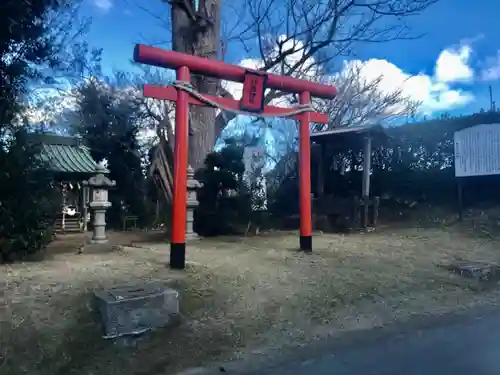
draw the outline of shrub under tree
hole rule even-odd
[[[28,144],[27,135],[25,129],[18,129],[13,135],[10,141],[5,143],[0,150],[0,262],[8,262],[21,259],[44,248],[52,240],[53,226],[57,215],[60,210],[59,202],[60,198],[60,193],[54,183],[53,176],[37,158],[38,147]]]
[[[203,236],[211,236],[242,233],[251,215],[251,199],[250,194],[243,181],[243,174],[245,169],[243,161],[243,149],[235,145],[228,145],[221,150],[210,153],[205,160],[205,166],[197,172],[197,178],[204,185],[199,190],[198,194],[199,206],[195,212],[194,231]]]

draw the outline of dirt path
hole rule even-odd
[[[13,375],[27,372],[46,375],[69,374],[157,374],[205,364],[212,360],[227,358],[244,358],[246,354],[272,355],[272,349],[302,343],[344,330],[362,329],[418,314],[437,314],[481,303],[497,303],[494,293],[474,293],[469,282],[437,268],[435,264],[455,257],[499,262],[498,242],[484,238],[465,237],[455,231],[407,229],[391,232],[350,235],[315,235],[313,255],[296,252],[297,238],[296,233],[278,233],[243,239],[229,238],[202,241],[189,246],[187,271],[173,271],[165,267],[169,246],[148,236],[130,234],[112,241],[132,245],[113,252],[77,255],[71,248],[79,243],[76,237],[55,244],[47,260],[2,267],[0,353],[2,357],[0,370]],[[97,287],[135,282],[160,281],[169,283],[181,292],[184,321],[179,327],[159,330],[138,340],[117,344],[101,339],[99,328],[94,322],[91,303],[92,290]]]

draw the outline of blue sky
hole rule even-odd
[[[469,113],[489,105],[488,86],[491,85],[500,107],[500,41],[497,36],[498,13],[500,15],[500,1],[486,0],[474,3],[464,0],[442,0],[424,13],[408,22],[416,32],[425,34],[422,38],[415,40],[366,45],[361,46],[354,57],[362,62],[370,61],[374,70],[382,70],[389,80],[392,76],[405,77],[420,74],[420,78],[411,86],[412,94],[429,100],[428,114],[437,113],[444,110],[454,113]],[[168,17],[169,8],[159,0],[84,0],[83,13],[87,16],[91,16],[93,21],[88,38],[90,45],[104,48],[103,63],[104,70],[109,72],[113,69],[129,69],[134,44],[138,42],[150,44],[163,42],[165,47],[171,33],[159,19]],[[227,57],[228,61],[234,63],[250,57],[237,47],[232,46]],[[427,99],[425,91],[438,91],[437,96]],[[439,61],[441,73],[437,74]]]

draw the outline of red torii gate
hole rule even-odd
[[[328,115],[312,111],[311,96],[327,99],[333,99],[337,92],[335,87],[286,76],[277,75],[176,52],[139,44],[134,49],[134,61],[150,65],[176,70],[176,82],[171,86],[165,87],[146,84],[143,90],[144,96],[148,97],[176,102],[174,163],[173,210],[170,257],[170,267],[182,270],[185,266],[185,236],[187,189],[189,105],[209,106],[218,107],[224,110],[261,116],[277,116],[293,118],[299,120],[299,196],[300,218],[300,249],[308,252],[312,251],[312,229],[310,155],[310,122],[328,124]],[[190,73],[205,75],[220,79],[243,83],[243,94],[241,100],[236,100],[197,93],[190,85]],[[264,105],[264,93],[267,88],[299,94],[299,106],[295,108],[286,108]]]

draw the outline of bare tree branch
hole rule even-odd
[[[366,43],[380,43],[400,39],[411,39],[420,36],[412,33],[405,20],[421,13],[439,0],[238,0],[224,3],[229,16],[221,20],[221,0],[200,0],[197,10],[192,0],[161,0],[172,6],[172,41],[174,50],[203,57],[224,59],[230,42],[238,41],[245,50],[258,55],[262,70],[303,79],[322,80],[329,76],[342,77],[332,73],[340,68],[342,59],[353,54],[360,45]],[[358,82],[352,74],[342,78],[340,96],[334,103],[322,103],[335,120],[329,126],[350,126],[368,121],[386,121],[411,113],[418,104],[407,100],[400,89],[387,94],[378,90],[382,78],[368,82]],[[208,143],[199,140],[197,134],[203,131],[207,139],[219,136],[226,125],[235,118],[232,114],[220,112],[214,116],[210,115],[210,109],[193,108],[192,113],[193,133],[200,148],[208,149]],[[217,81],[193,76],[193,84],[201,92],[229,97],[229,93],[225,91]],[[286,95],[274,89],[266,92],[266,105]],[[223,28],[223,39],[218,31],[219,21]],[[287,96],[285,100],[293,104],[293,97]],[[199,155],[190,159],[202,160]]]
[[[247,0],[250,20],[244,38],[256,39],[258,43],[258,51],[263,62],[263,70],[288,75],[300,74],[307,63],[312,59],[320,61],[322,66],[337,63],[336,58],[352,50],[359,43],[385,42],[397,39],[414,38],[419,36],[412,35],[405,22],[405,18],[418,14],[439,0],[374,0],[370,1],[340,0]],[[293,64],[287,60],[293,55]]]
[[[332,121],[326,126],[317,126],[313,129],[317,131],[335,127],[352,126],[359,126],[368,123],[378,122],[379,123],[387,123],[393,120],[413,115],[421,103],[411,100],[404,94],[403,87],[396,87],[391,91],[388,92],[381,89],[381,83],[384,78],[383,74],[371,80],[364,78],[363,67],[361,63],[357,64],[346,65],[342,72],[335,76],[331,82],[338,87],[338,95],[334,101],[325,101],[319,100],[314,103],[324,109],[326,108]]]

